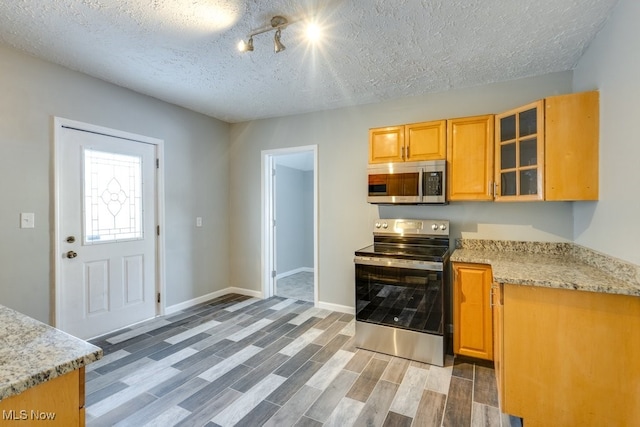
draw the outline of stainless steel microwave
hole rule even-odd
[[[446,204],[446,160],[436,160],[432,161],[377,164],[368,166],[368,193],[367,202],[374,204]]]

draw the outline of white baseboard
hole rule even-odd
[[[317,305],[315,305],[319,308],[333,311],[345,313],[355,315],[355,307],[348,306],[330,303],[318,301]]]
[[[313,273],[314,269],[310,267],[301,267],[285,272],[276,275],[276,280],[279,279],[290,276],[297,273],[304,272],[308,272]]]
[[[197,305],[227,294],[234,293],[262,299],[264,296],[262,292],[235,287],[229,287],[224,289],[209,293],[202,296],[167,307],[165,309],[164,315],[169,315],[177,312]],[[319,301],[316,306],[317,307],[323,309],[355,315],[355,307]]]
[[[257,298],[263,298],[263,293],[260,291],[256,291],[235,287],[229,287],[224,289],[209,293],[199,297],[170,306],[166,307],[165,306],[164,315],[169,315],[177,312],[197,305],[227,294],[234,293]]]

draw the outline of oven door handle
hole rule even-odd
[[[373,266],[390,267],[419,270],[434,271],[443,271],[443,263],[409,260],[382,258],[360,256],[356,256],[354,259],[355,264]]]

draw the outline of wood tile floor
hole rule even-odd
[[[446,367],[432,366],[355,348],[353,344],[354,316],[315,308],[308,302],[278,297],[263,300],[231,294],[173,315],[159,318],[92,341],[104,349],[104,358],[86,368],[86,417],[88,426],[259,426],[350,426],[506,426],[509,420],[499,413],[493,370],[472,364],[448,362]]]

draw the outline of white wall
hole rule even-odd
[[[579,244],[640,265],[640,252],[638,245],[640,234],[640,139],[638,131],[640,88],[640,60],[638,40],[640,40],[640,3],[636,0],[620,0],[612,15],[579,62],[574,74],[574,91],[600,89],[600,195],[598,203],[576,203],[574,207],[575,242]]]
[[[510,204],[488,203],[461,203],[435,207],[396,207],[378,208],[366,203],[366,172],[368,152],[368,129],[372,127],[501,112],[550,95],[572,92],[572,72],[565,72],[544,76],[357,107],[235,124],[231,126],[230,170],[231,253],[230,279],[233,285],[259,291],[261,286],[261,150],[318,144],[319,178],[319,302],[350,307],[354,305],[353,255],[355,250],[372,243],[372,222],[379,217],[401,216],[445,218],[453,221],[452,237],[468,237],[555,241],[571,240],[573,236],[572,208],[570,203],[524,203]]]
[[[52,237],[53,224],[52,161],[52,117],[57,116],[162,139],[165,141],[166,241],[167,304],[172,305],[228,286],[228,156],[229,124],[156,100],[0,46],[0,235],[0,304],[13,308],[45,322],[50,320],[53,289]],[[19,229],[19,212],[35,212],[36,229]],[[195,216],[203,216],[204,228],[195,228]]]

